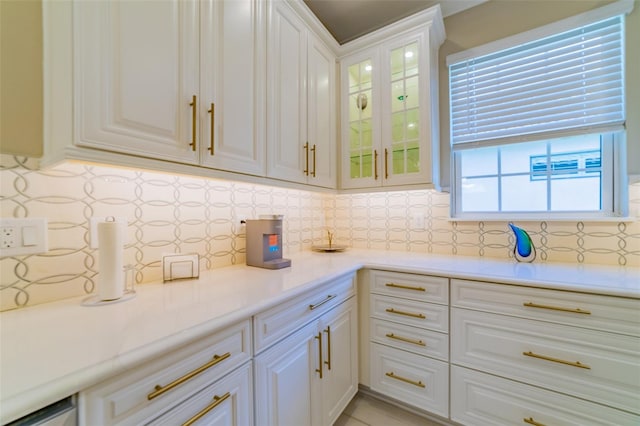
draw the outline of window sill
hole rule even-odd
[[[458,218],[449,217],[447,220],[450,222],[566,222],[574,223],[578,222],[599,223],[630,223],[639,221],[637,217],[623,216],[625,217],[582,217],[578,216],[572,217],[559,217],[555,218],[547,217],[523,216],[512,215],[512,216],[495,217],[469,216]]]

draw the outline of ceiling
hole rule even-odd
[[[304,0],[305,3],[340,44],[345,43],[419,11],[433,6],[439,3],[444,17],[454,14],[474,6],[487,0],[342,0]]]

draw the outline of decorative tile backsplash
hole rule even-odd
[[[513,238],[505,222],[449,222],[449,195],[430,190],[421,190],[356,194],[333,194],[260,185],[69,162],[51,169],[39,170],[34,159],[0,156],[0,212],[3,217],[47,217],[49,224],[49,252],[39,255],[0,258],[0,311],[91,293],[95,291],[99,270],[97,250],[89,248],[89,217],[125,216],[128,223],[125,263],[134,266],[136,284],[162,280],[160,257],[166,253],[199,253],[201,270],[245,263],[245,237],[240,220],[266,214],[284,214],[284,250],[286,254],[310,249],[312,245],[326,243],[326,230],[334,230],[338,243],[353,247],[474,256],[510,258]],[[598,223],[576,222],[518,222],[530,233],[538,251],[538,261],[640,266],[640,221]],[[630,209],[633,216],[640,216],[640,184],[630,186]],[[424,217],[424,229],[412,229],[412,215]]]

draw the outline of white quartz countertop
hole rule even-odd
[[[348,250],[341,253],[302,253],[290,256],[293,266],[280,270],[268,270],[240,265],[205,271],[198,279],[138,285],[136,298],[124,302],[95,307],[81,306],[82,297],[0,313],[0,423],[5,423],[97,383],[162,353],[253,315],[324,282],[364,267],[524,285],[640,299],[640,268],[533,263],[521,264],[508,260],[364,250]]]

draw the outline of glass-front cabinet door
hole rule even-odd
[[[375,97],[378,96],[378,85],[374,81],[380,71],[373,68],[378,56],[367,52],[342,62],[342,72],[344,87],[342,98],[343,124],[343,154],[342,181],[352,183],[347,187],[363,187],[378,186],[380,179],[377,163],[379,155],[380,133],[380,118],[379,103]]]
[[[438,140],[433,141],[430,133],[431,125],[429,121],[430,101],[430,81],[429,68],[430,54],[428,40],[424,31],[386,43],[383,47],[384,74],[382,80],[382,105],[381,136],[383,147],[382,173],[384,178],[383,185],[393,185],[433,183],[431,155]],[[436,85],[433,89],[437,98],[437,89]]]
[[[341,62],[343,87],[342,140],[343,150],[342,189],[400,185],[433,184],[433,153],[437,154],[437,77],[430,74],[437,69],[437,51],[431,52],[427,29],[423,27],[402,36],[389,39],[369,49],[344,58]]]

